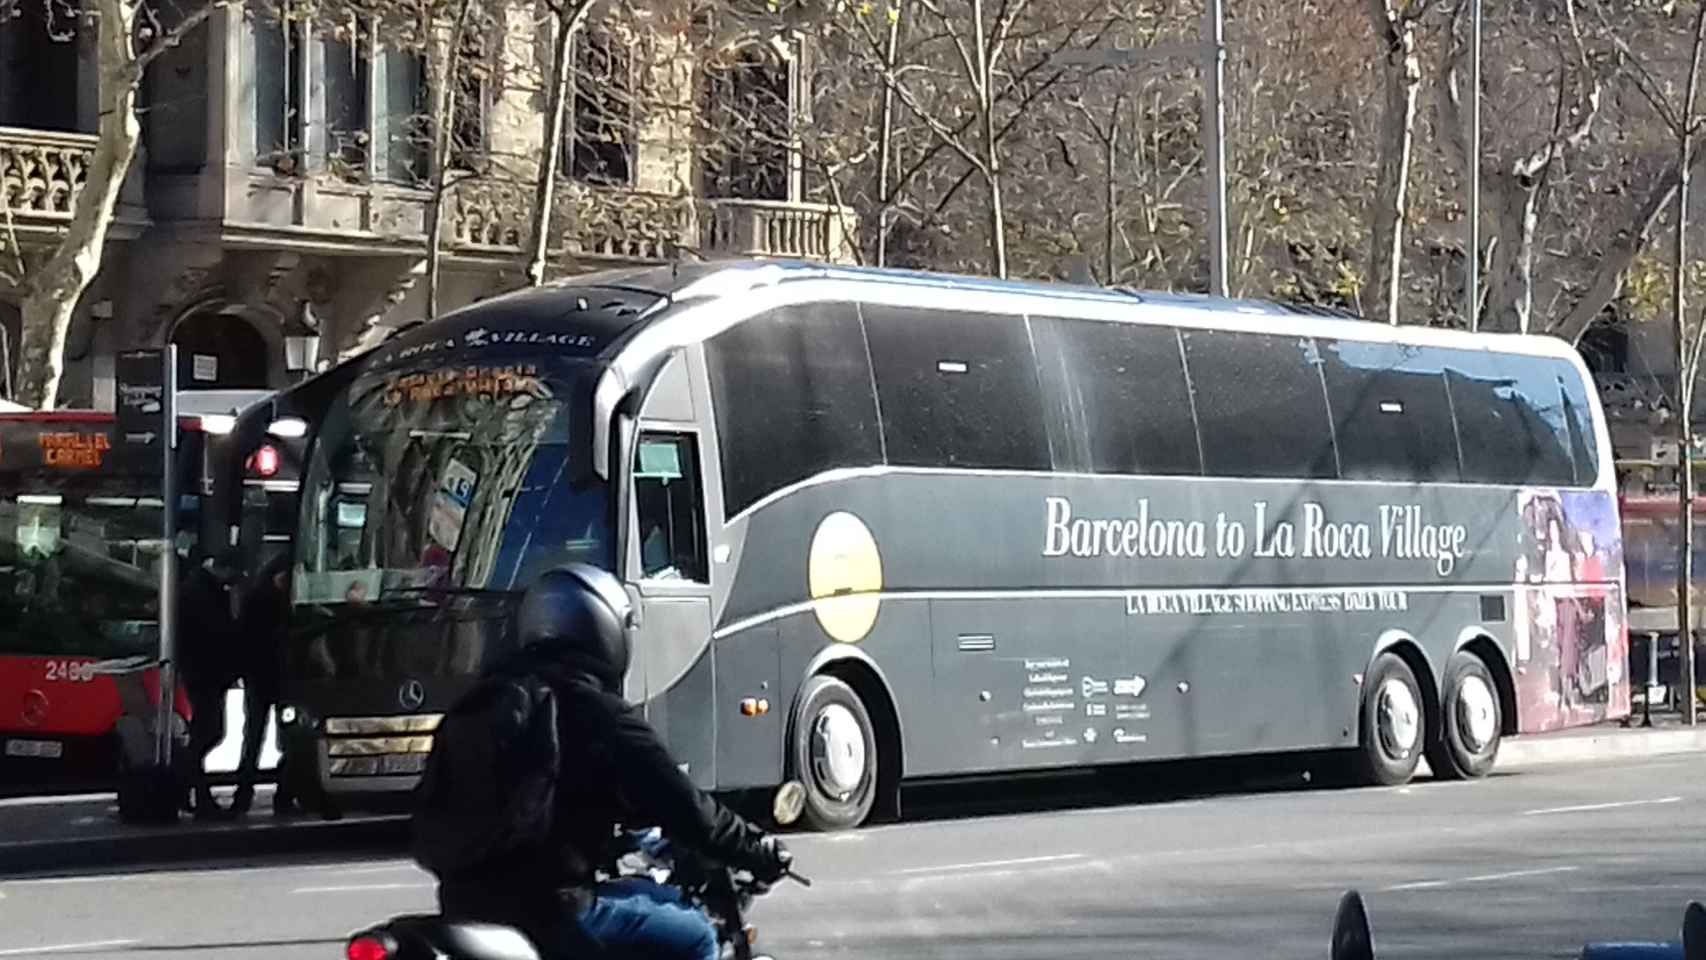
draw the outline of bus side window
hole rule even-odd
[[[643,433],[638,444],[634,474],[634,491],[643,579],[680,580],[709,583],[703,505],[696,438],[689,434]]]

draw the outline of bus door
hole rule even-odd
[[[689,358],[678,352],[659,373],[647,397],[632,445],[625,578],[636,594],[639,620],[628,684],[628,699],[644,704],[649,721],[660,731],[696,783],[711,788],[715,777],[715,686],[709,658],[713,623],[703,438],[697,423]]]
[[[649,720],[664,736],[700,786],[711,787],[714,734],[711,721],[715,690],[707,659],[712,625],[712,591],[710,583],[699,434],[693,430],[643,428],[636,440],[631,501],[633,505],[627,580],[637,587],[640,622],[636,633],[628,689],[629,700],[643,702]]]

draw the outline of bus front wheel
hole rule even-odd
[[[802,820],[811,828],[824,831],[845,830],[858,826],[869,816],[876,797],[878,776],[877,740],[870,714],[855,690],[837,677],[822,675],[811,678],[801,690],[791,726],[790,773],[806,787]]]
[[[1484,777],[1492,770],[1500,747],[1503,720],[1496,681],[1481,658],[1467,651],[1458,651],[1449,661],[1445,672],[1440,721],[1440,735],[1428,746],[1427,757],[1435,776],[1447,779],[1468,779]]]
[[[1358,780],[1369,785],[1392,786],[1408,782],[1413,776],[1422,757],[1426,738],[1426,712],[1420,687],[1411,668],[1401,657],[1389,652],[1377,657],[1367,676],[1362,704],[1361,733],[1357,759]]]

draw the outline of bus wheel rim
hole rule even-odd
[[[1480,753],[1490,745],[1496,733],[1497,716],[1496,701],[1492,690],[1483,678],[1473,675],[1463,677],[1459,685],[1457,710],[1461,735],[1465,745],[1471,752]]]
[[[812,747],[815,777],[825,792],[838,798],[844,798],[855,790],[863,778],[866,760],[865,738],[861,727],[851,710],[840,704],[829,704],[820,711],[814,724]]]
[[[1407,759],[1415,749],[1420,731],[1420,712],[1416,697],[1408,684],[1396,679],[1388,679],[1379,689],[1377,724],[1382,747],[1388,755],[1396,759]]]

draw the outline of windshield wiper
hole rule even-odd
[[[448,597],[507,598],[512,595],[507,591],[472,588],[408,588],[389,592],[379,600],[331,604],[297,604],[297,610],[311,610],[320,616],[318,622],[294,627],[290,632],[293,639],[310,639],[341,626],[367,623],[403,615],[430,613],[429,622],[457,621],[470,622],[498,619],[506,613],[502,606],[491,606],[477,612],[456,609],[444,604],[423,602],[421,594],[439,592]],[[410,617],[410,623],[419,623],[418,619]]]
[[[491,588],[458,587],[423,585],[422,586],[400,587],[384,591],[381,601],[397,597],[441,594],[448,597],[507,597],[515,595],[513,591]]]

